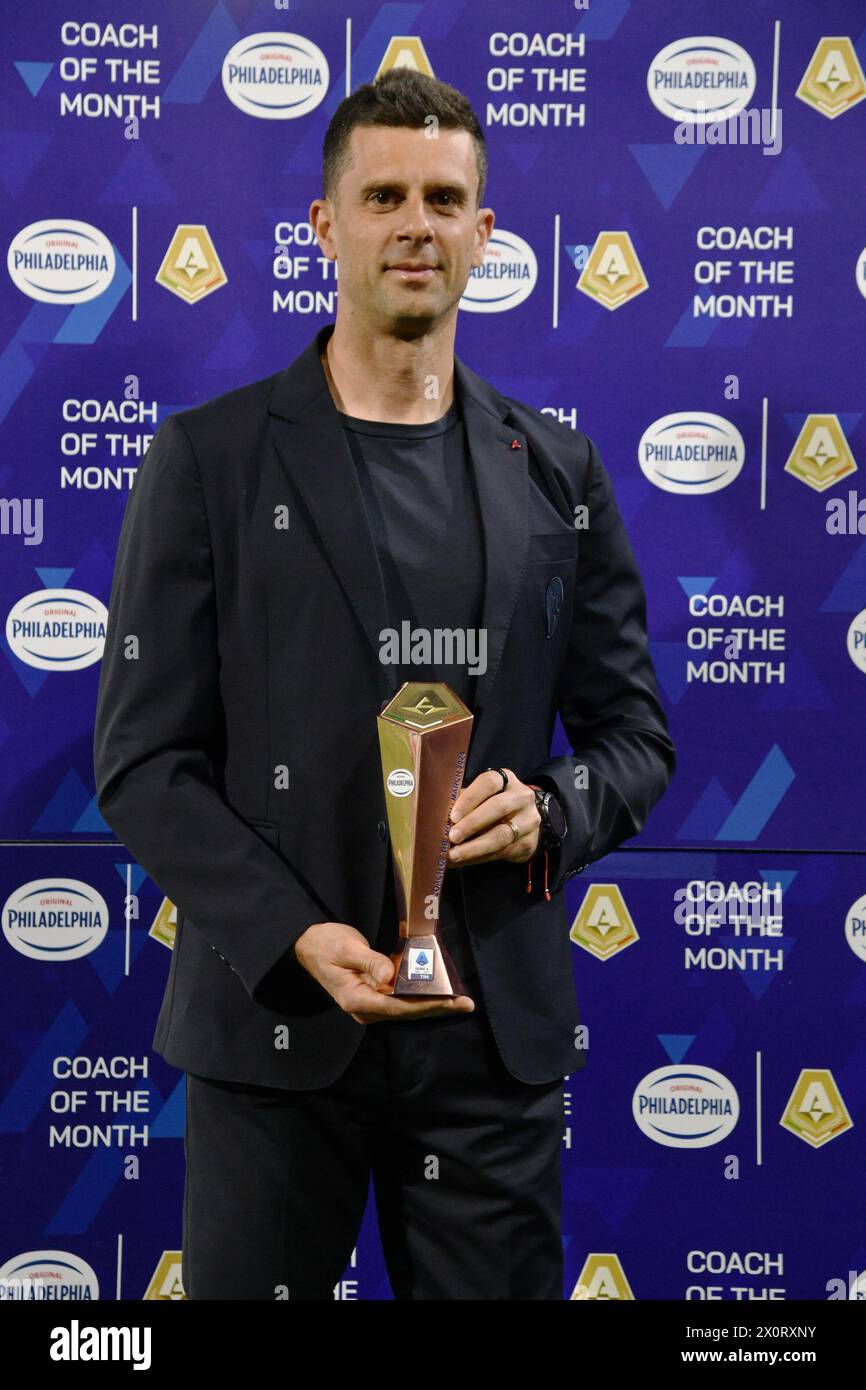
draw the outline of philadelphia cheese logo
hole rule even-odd
[[[223,89],[231,102],[242,111],[254,117],[273,120],[293,119],[306,115],[321,103],[327,92],[329,84],[329,67],[325,56],[315,43],[297,34],[269,32],[249,36],[236,43],[225,56],[222,68]]]
[[[536,256],[530,245],[516,234],[497,229],[493,231],[486,247],[483,264],[472,269],[459,308],[473,312],[494,313],[512,309],[527,299],[537,283],[538,272]]]
[[[35,668],[49,671],[80,670],[100,660],[104,647],[108,611],[100,600],[85,592],[69,589],[42,589],[34,592],[18,600],[9,613],[6,623],[6,639],[12,652],[24,663]]]
[[[860,671],[866,673],[866,609],[862,609],[852,620],[848,629],[847,638],[847,649],[851,660]]]
[[[47,1250],[27,1252],[9,1259],[0,1269],[0,1301],[26,1301],[47,1300],[61,1302],[99,1300],[99,1286],[96,1274],[87,1262],[77,1256],[61,1251]]]
[[[646,1136],[662,1146],[690,1149],[706,1147],[720,1142],[733,1131],[739,1116],[739,1102],[736,1090],[727,1078],[715,1070],[698,1065],[678,1064],[659,1068],[642,1079],[634,1091],[632,1103],[634,1121]]]
[[[845,933],[847,942],[851,949],[862,961],[866,962],[866,894],[856,900],[849,909],[845,923]]]
[[[715,492],[729,485],[739,474],[745,462],[745,443],[739,431],[731,422],[716,414],[692,411],[670,414],[662,417],[649,426],[642,436],[639,445],[639,464],[644,475],[657,487],[668,492],[682,494],[703,494]]]
[[[410,770],[402,768],[396,768],[387,777],[387,788],[390,794],[397,797],[403,797],[412,793],[415,788],[415,778]]]
[[[2,910],[2,926],[5,939],[17,951],[30,959],[57,961],[80,959],[98,948],[106,936],[109,925],[109,911],[104,898],[88,884],[74,879],[43,878],[21,885],[7,899]]]
[[[7,268],[13,283],[25,294],[37,301],[65,306],[90,301],[101,295],[111,284],[115,271],[115,255],[113,245],[101,231],[87,223],[60,218],[49,218],[29,224],[12,239],[7,254]]]
[[[755,91],[756,75],[754,64],[749,54],[736,43],[717,37],[688,37],[670,43],[651,60],[647,75],[647,88],[650,99],[658,111],[675,121],[699,124],[728,120],[746,107]]]

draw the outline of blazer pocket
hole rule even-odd
[[[578,555],[578,537],[576,531],[564,531],[563,532],[530,534],[527,555],[527,565],[558,562],[566,564],[576,562]]]

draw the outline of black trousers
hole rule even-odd
[[[562,1299],[561,1186],[562,1080],[539,1086],[517,1081],[502,1064],[488,1023],[462,925],[451,898],[443,894],[439,927],[477,1006],[474,1013],[415,1020],[388,1020],[366,1025],[361,1045],[345,1072],[328,1087],[304,1093],[209,1079],[187,1072],[182,1270],[185,1293],[189,1299],[331,1299],[350,1258],[364,1214],[372,1174],[379,1229],[389,1280],[396,1299]]]

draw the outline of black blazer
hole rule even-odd
[[[119,537],[95,722],[94,766],[99,808],[107,824],[177,908],[176,940],[153,1046],[171,1065],[211,1077],[293,1089],[319,1089],[342,1074],[364,1032],[299,965],[290,948],[310,924],[326,920],[347,922],[376,944],[390,860],[375,715],[398,686],[378,657],[381,630],[388,626],[379,565],[353,463],[319,357],[334,326],[329,323],[285,370],[165,418],[151,443],[128,501]],[[477,680],[466,784],[488,766],[510,766],[522,779],[555,787],[568,817],[568,835],[551,860],[552,902],[526,890],[526,866],[502,861],[447,870],[460,884],[469,938],[492,1030],[506,1067],[523,1082],[547,1083],[586,1064],[575,1044],[578,1013],[562,883],[639,831],[675,769],[675,757],[647,646],[644,591],[607,473],[592,439],[498,392],[455,357],[455,387],[462,402],[484,533],[487,669]],[[530,505],[530,467],[561,521],[539,529]],[[557,710],[576,756],[549,757]],[[574,763],[587,765],[589,787],[575,786]],[[575,508],[586,503],[588,526],[575,526]],[[562,581],[561,612],[548,637],[558,589]]]

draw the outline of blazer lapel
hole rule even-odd
[[[509,414],[508,402],[455,356],[455,373],[461,393],[468,445],[479,504],[484,543],[484,586],[482,627],[487,633],[487,666],[477,679],[474,712],[478,721],[491,697],[523,575],[528,543],[528,446],[525,434],[503,423]],[[473,751],[480,751],[477,731]]]
[[[398,686],[393,672],[379,661],[380,633],[388,624],[385,593],[376,547],[367,522],[363,494],[319,357],[335,325],[325,324],[310,344],[276,379],[268,402],[274,442],[281,464],[301,493],[348,601],[356,613],[378,671],[382,701],[391,697]],[[484,588],[482,626],[487,632],[487,666],[477,681],[474,713],[477,721],[490,696],[503,651],[524,568],[528,539],[528,448],[525,435],[502,423],[509,414],[508,401],[455,357],[455,389],[459,391],[479,505],[484,543]],[[454,562],[449,554],[442,563]]]
[[[367,522],[364,500],[350,450],[329,389],[319,355],[334,327],[329,324],[319,331],[311,344],[277,379],[269,401],[274,441],[282,466],[302,494],[332,566],[359,621],[377,669],[382,700],[391,697],[397,687],[393,674],[379,659],[380,633],[388,624],[384,587],[375,544]]]

